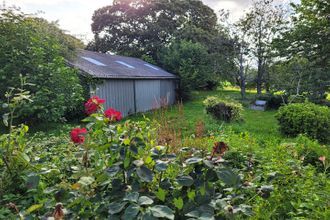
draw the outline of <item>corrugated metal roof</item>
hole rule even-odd
[[[106,54],[84,50],[79,50],[77,56],[75,60],[69,62],[69,64],[73,66],[90,75],[95,78],[106,78],[129,79],[137,79],[135,78],[145,79],[178,78],[178,77],[158,67],[148,63],[140,59],[115,55]]]

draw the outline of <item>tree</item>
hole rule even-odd
[[[19,11],[11,9],[1,9],[0,16],[0,100],[5,100],[4,96],[9,87],[20,88],[20,76],[24,77],[28,83],[25,89],[31,91],[33,102],[22,105],[19,109],[20,120],[30,121],[33,120],[54,121],[58,120],[70,111],[74,111],[82,100],[82,91],[76,71],[66,66],[65,59],[74,56],[74,50],[79,42],[72,37],[67,35],[61,31],[55,23],[49,23],[42,19],[28,16]]]
[[[292,26],[286,30],[283,34],[276,39],[273,44],[278,53],[281,58],[286,60],[290,63],[294,63],[297,59],[302,60],[306,60],[305,64],[303,68],[308,70],[309,74],[308,81],[309,85],[308,93],[310,98],[317,99],[324,98],[325,91],[329,90],[330,82],[330,69],[329,71],[330,61],[329,55],[330,47],[330,33],[329,29],[330,23],[329,17],[330,3],[326,0],[302,0],[300,5],[292,4],[295,13],[292,16]]]
[[[190,99],[190,92],[195,89],[203,89],[208,88],[210,84],[217,84],[218,79],[215,73],[212,68],[209,64],[210,56],[208,52],[206,47],[205,47],[199,43],[194,43],[190,41],[181,40],[183,41],[175,41],[168,47],[163,49],[159,55],[161,59],[163,67],[179,76],[180,76],[180,96],[184,99]]]
[[[95,50],[103,52],[112,51],[124,55],[139,57],[143,55],[150,55],[153,59],[157,61],[157,52],[166,45],[168,45],[184,27],[190,26],[208,32],[216,31],[217,25],[217,18],[213,10],[198,0],[189,0],[185,1],[175,0],[116,0],[112,5],[101,8],[95,11],[93,17],[92,30],[94,34],[94,41],[89,44],[89,48]]]
[[[257,89],[257,93],[261,95],[262,89],[262,84],[267,80],[265,77],[267,69],[271,61],[272,56],[272,49],[271,45],[272,41],[280,32],[285,24],[284,19],[284,11],[281,6],[276,6],[273,4],[274,0],[257,0],[259,1],[254,1],[252,6],[241,21],[240,24],[247,32],[246,32],[252,45],[251,50],[253,54],[257,61],[257,66],[258,70],[256,79]]]
[[[230,77],[229,81],[232,81],[240,87],[242,100],[246,98],[246,87],[247,81],[251,71],[250,72],[251,54],[250,45],[247,34],[247,29],[243,23],[242,19],[235,23],[229,22],[229,13],[221,9],[220,14],[220,21],[225,30],[228,34],[229,41],[227,41],[227,45],[228,49],[226,55],[228,60],[231,60],[230,65],[231,63],[231,68],[229,72]]]

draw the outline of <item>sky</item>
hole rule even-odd
[[[28,13],[38,13],[38,15],[50,21],[58,21],[60,28],[81,39],[86,43],[94,37],[91,31],[91,18],[95,10],[101,7],[112,4],[112,0],[0,0],[5,3],[6,6],[10,6],[14,5],[20,7],[23,12]],[[248,9],[249,6],[253,0],[201,0],[207,5],[211,7],[216,13],[221,9],[229,10],[232,20],[236,20],[244,14],[244,10]],[[290,0],[275,0],[279,2],[287,2]],[[297,2],[298,0],[293,0]]]

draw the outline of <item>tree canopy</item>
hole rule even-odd
[[[299,84],[306,85],[304,91],[310,97],[314,99],[320,99],[324,98],[325,92],[330,88],[330,69],[329,71],[330,61],[329,55],[330,47],[330,22],[329,17],[330,5],[329,1],[323,0],[302,0],[300,5],[292,4],[295,13],[292,16],[292,26],[289,26],[285,32],[273,42],[274,47],[278,53],[279,57],[284,58],[285,62],[282,62],[282,65],[288,65],[289,69],[297,60],[305,60],[303,70],[304,74],[301,76],[308,76],[301,79]]]
[[[92,49],[103,52],[110,51],[133,56],[140,57],[145,54],[151,55],[155,59],[157,51],[167,44],[179,34],[180,30],[186,30],[187,26],[192,27],[207,32],[216,32],[217,24],[217,17],[213,10],[200,1],[194,0],[181,1],[177,0],[172,1],[168,0],[116,0],[113,4],[96,10],[92,18],[92,30],[95,36],[94,41],[88,46]]]

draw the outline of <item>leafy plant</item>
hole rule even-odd
[[[14,118],[17,117],[16,113],[19,107],[20,107],[25,103],[32,102],[30,92],[23,88],[29,83],[26,83],[24,78],[21,75],[21,88],[11,88],[7,91],[5,95],[6,99],[2,106],[6,112],[2,116],[3,121],[4,125],[8,128],[8,134],[4,134],[0,136],[0,152],[1,156],[0,164],[3,163],[5,168],[1,174],[0,187],[0,199],[3,195],[4,191],[9,192],[14,192],[15,190],[19,190],[19,188],[24,181],[24,172],[29,165],[30,160],[26,152],[26,148],[27,142],[25,136],[29,128],[25,125],[14,126],[13,121]]]

